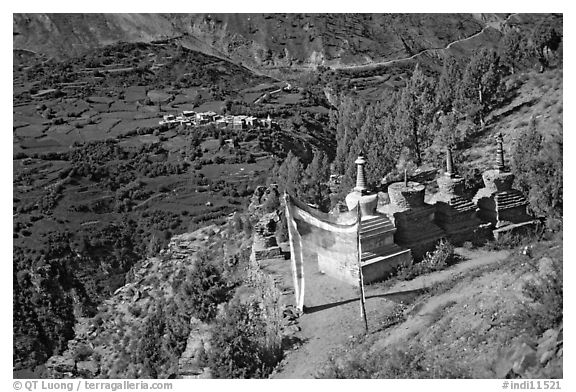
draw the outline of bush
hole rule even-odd
[[[338,356],[332,356],[325,367],[319,371],[317,378],[337,378],[341,379],[358,378],[470,378],[470,372],[462,364],[448,358],[438,356],[436,353],[428,351],[420,345],[411,345],[406,341],[376,352],[371,352],[367,349],[355,349],[343,359]]]
[[[211,349],[208,353],[208,362],[215,378],[266,378],[282,358],[281,344],[275,339],[270,339],[266,319],[260,303],[254,301],[246,304],[236,302],[226,307],[224,314],[216,319],[211,340]]]
[[[89,346],[85,344],[80,344],[74,351],[74,352],[73,356],[76,361],[83,361],[85,360],[92,355],[93,351]]]
[[[198,259],[194,269],[187,276],[184,289],[191,302],[191,305],[196,317],[205,322],[212,320],[216,315],[218,304],[226,302],[231,298],[233,286],[225,280],[222,273],[223,271],[208,260],[206,256],[201,255]]]
[[[436,271],[442,270],[455,263],[457,260],[454,254],[454,246],[449,242],[445,240],[441,240],[434,251],[427,253],[421,262],[405,267],[403,266],[399,267],[397,274],[397,278],[404,280],[411,280],[418,276]]]
[[[488,242],[485,246],[487,250],[498,250],[519,248],[520,246],[532,244],[541,240],[544,234],[545,226],[540,224],[533,228],[529,228],[521,231],[501,233],[497,240]]]
[[[542,259],[540,262],[541,269],[544,260],[550,261],[549,267],[549,271],[540,271],[538,275],[533,279],[525,282],[522,287],[523,294],[533,302],[527,303],[522,311],[521,316],[529,325],[535,329],[537,334],[541,334],[548,329],[557,327],[563,321],[563,272],[561,260]]]

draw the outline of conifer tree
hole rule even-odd
[[[502,63],[508,67],[511,74],[514,74],[518,64],[525,58],[525,43],[522,38],[522,36],[517,30],[512,28],[504,36],[502,40],[502,45],[499,52],[502,60]]]
[[[468,64],[464,72],[462,80],[459,88],[457,105],[456,106],[459,111],[464,113],[476,123],[483,125],[485,116],[492,107],[497,98],[501,80],[501,73],[499,59],[496,53],[490,49],[483,48],[475,53]]]
[[[541,72],[548,66],[548,56],[547,54],[548,50],[554,51],[557,50],[561,41],[561,36],[556,31],[551,20],[547,19],[540,22],[534,30],[531,36],[532,49],[541,65]]]
[[[397,117],[398,127],[401,133],[407,136],[407,146],[414,152],[416,164],[419,165],[422,163],[422,154],[425,147],[429,144],[430,140],[428,133],[428,127],[436,111],[435,96],[435,86],[433,80],[426,77],[417,65],[411,78],[402,92],[400,98],[397,109]]]
[[[274,175],[281,190],[284,190],[295,197],[301,197],[302,191],[303,166],[299,158],[291,151],[289,151],[286,157],[280,166],[275,169]]]
[[[327,185],[330,175],[330,166],[327,155],[322,150],[318,150],[315,154],[311,162],[307,167],[305,171],[305,178],[306,176],[304,195],[307,202],[318,205],[320,209],[325,210],[329,205],[329,189]]]
[[[366,118],[365,111],[366,104],[360,99],[354,96],[350,96],[343,99],[338,110],[338,123],[336,129],[336,138],[338,142],[335,160],[334,161],[334,169],[336,173],[344,174],[347,169],[347,162],[350,149],[353,143],[357,138],[359,130]]]
[[[364,140],[364,151],[367,162],[366,167],[366,178],[369,184],[378,185],[383,177],[387,175],[394,167],[396,161],[400,153],[404,140],[397,128],[395,121],[393,121],[394,105],[394,99],[385,102],[382,101],[375,104],[368,113],[366,121],[361,130],[361,135]]]
[[[549,129],[544,136],[538,128],[535,120],[533,117],[527,129],[522,132],[512,151],[512,169],[516,177],[516,184],[528,197],[532,208],[538,214],[557,216],[562,216],[563,196],[563,164],[562,160],[563,150],[562,129]]]
[[[462,62],[453,56],[445,58],[439,80],[436,92],[436,102],[438,106],[438,109],[446,113],[450,112],[452,109],[457,96],[458,86],[462,78],[463,66]]]

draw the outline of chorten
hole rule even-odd
[[[357,170],[356,185],[350,193],[346,196],[345,201],[349,211],[354,211],[358,203],[360,203],[362,221],[374,215],[377,204],[377,195],[367,191],[364,168],[366,162],[361,153],[354,163],[356,164]]]
[[[356,185],[350,193],[346,196],[345,201],[350,212],[355,211],[358,204],[360,204],[361,216],[360,234],[361,260],[364,283],[368,283],[384,279],[400,265],[409,265],[413,260],[409,249],[403,248],[394,243],[394,236],[396,229],[390,220],[386,215],[376,211],[378,195],[367,190],[364,170],[365,160],[361,154],[356,161],[357,171]],[[318,254],[318,260],[319,268],[328,274],[349,281],[348,275],[342,275],[337,263],[331,258]]]
[[[494,169],[489,169],[483,173],[484,188],[480,189],[474,197],[473,202],[479,207],[478,216],[483,221],[489,223],[496,229],[495,236],[504,228],[510,226],[510,229],[527,224],[533,223],[533,219],[527,212],[528,201],[520,191],[512,188],[514,179],[514,175],[510,173],[505,165],[503,147],[503,139],[501,133],[496,137],[497,145],[496,165]]]
[[[482,222],[476,216],[476,205],[470,200],[463,195],[464,185],[464,179],[456,174],[452,158],[452,151],[448,147],[446,157],[446,172],[436,180],[440,191],[431,198],[430,203],[435,205],[436,209],[435,214],[435,223],[445,231],[448,239],[455,244],[459,244],[472,239],[474,232]]]
[[[386,212],[394,224],[397,230],[395,234],[395,242],[400,246],[410,248],[415,259],[421,259],[427,252],[435,249],[436,244],[444,235],[443,230],[434,223],[434,219],[435,207],[424,202],[425,190],[424,185],[413,181],[409,181],[405,178],[405,182],[398,182],[391,184],[388,188],[388,192],[390,203],[386,208]]]

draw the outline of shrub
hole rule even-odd
[[[267,321],[260,303],[254,301],[247,304],[236,302],[226,306],[224,314],[216,319],[211,340],[211,349],[208,353],[208,362],[215,378],[266,378],[282,358],[281,343],[276,339],[270,339]]]
[[[12,159],[18,160],[16,159],[21,159],[28,158],[28,155],[24,152],[16,152],[18,153],[14,154],[14,158]]]
[[[201,320],[206,322],[211,320],[216,316],[217,306],[221,303],[226,302],[231,298],[233,286],[224,279],[221,269],[208,260],[207,256],[201,255],[197,260],[195,267],[188,275],[184,285],[184,289],[191,302],[192,308],[196,316]]]
[[[454,254],[454,246],[449,242],[445,240],[441,240],[434,251],[427,253],[421,262],[406,267],[402,266],[398,269],[397,275],[399,279],[406,280],[410,280],[420,275],[442,270],[453,264],[457,261]]]
[[[73,356],[76,361],[83,361],[85,360],[92,355],[93,351],[88,345],[84,344],[80,344],[74,351],[74,352]]]
[[[433,352],[426,351],[421,345],[409,345],[406,341],[380,351],[372,352],[358,348],[354,350],[343,360],[334,356],[330,358],[326,366],[318,373],[317,377],[322,378],[429,378],[470,378],[470,372],[463,365],[449,358],[441,357]]]
[[[135,305],[129,305],[128,308],[129,311],[133,316],[138,318],[139,317],[142,315],[142,310],[139,306],[134,304]]]
[[[275,211],[279,209],[281,207],[280,202],[279,196],[274,192],[270,192],[267,196],[266,199],[263,204],[263,209],[266,213],[270,213]]]
[[[520,231],[503,233],[496,239],[487,243],[485,248],[488,250],[494,250],[513,249],[525,245],[532,244],[542,239],[546,229],[544,225],[538,224],[537,226]]]
[[[523,294],[533,302],[527,303],[521,313],[521,317],[540,334],[548,329],[557,327],[563,321],[563,271],[561,261],[554,259],[546,259],[551,261],[549,271],[540,271],[538,275],[533,279],[525,282],[522,287]],[[543,259],[539,262],[542,266]]]

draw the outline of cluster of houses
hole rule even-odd
[[[174,126],[179,125],[201,125],[214,124],[219,127],[223,128],[230,127],[234,129],[246,129],[259,126],[268,128],[272,128],[273,124],[276,124],[269,116],[265,119],[244,115],[220,115],[212,111],[205,112],[183,111],[181,114],[177,115],[170,114],[164,115],[162,120],[158,121],[160,125]]]

